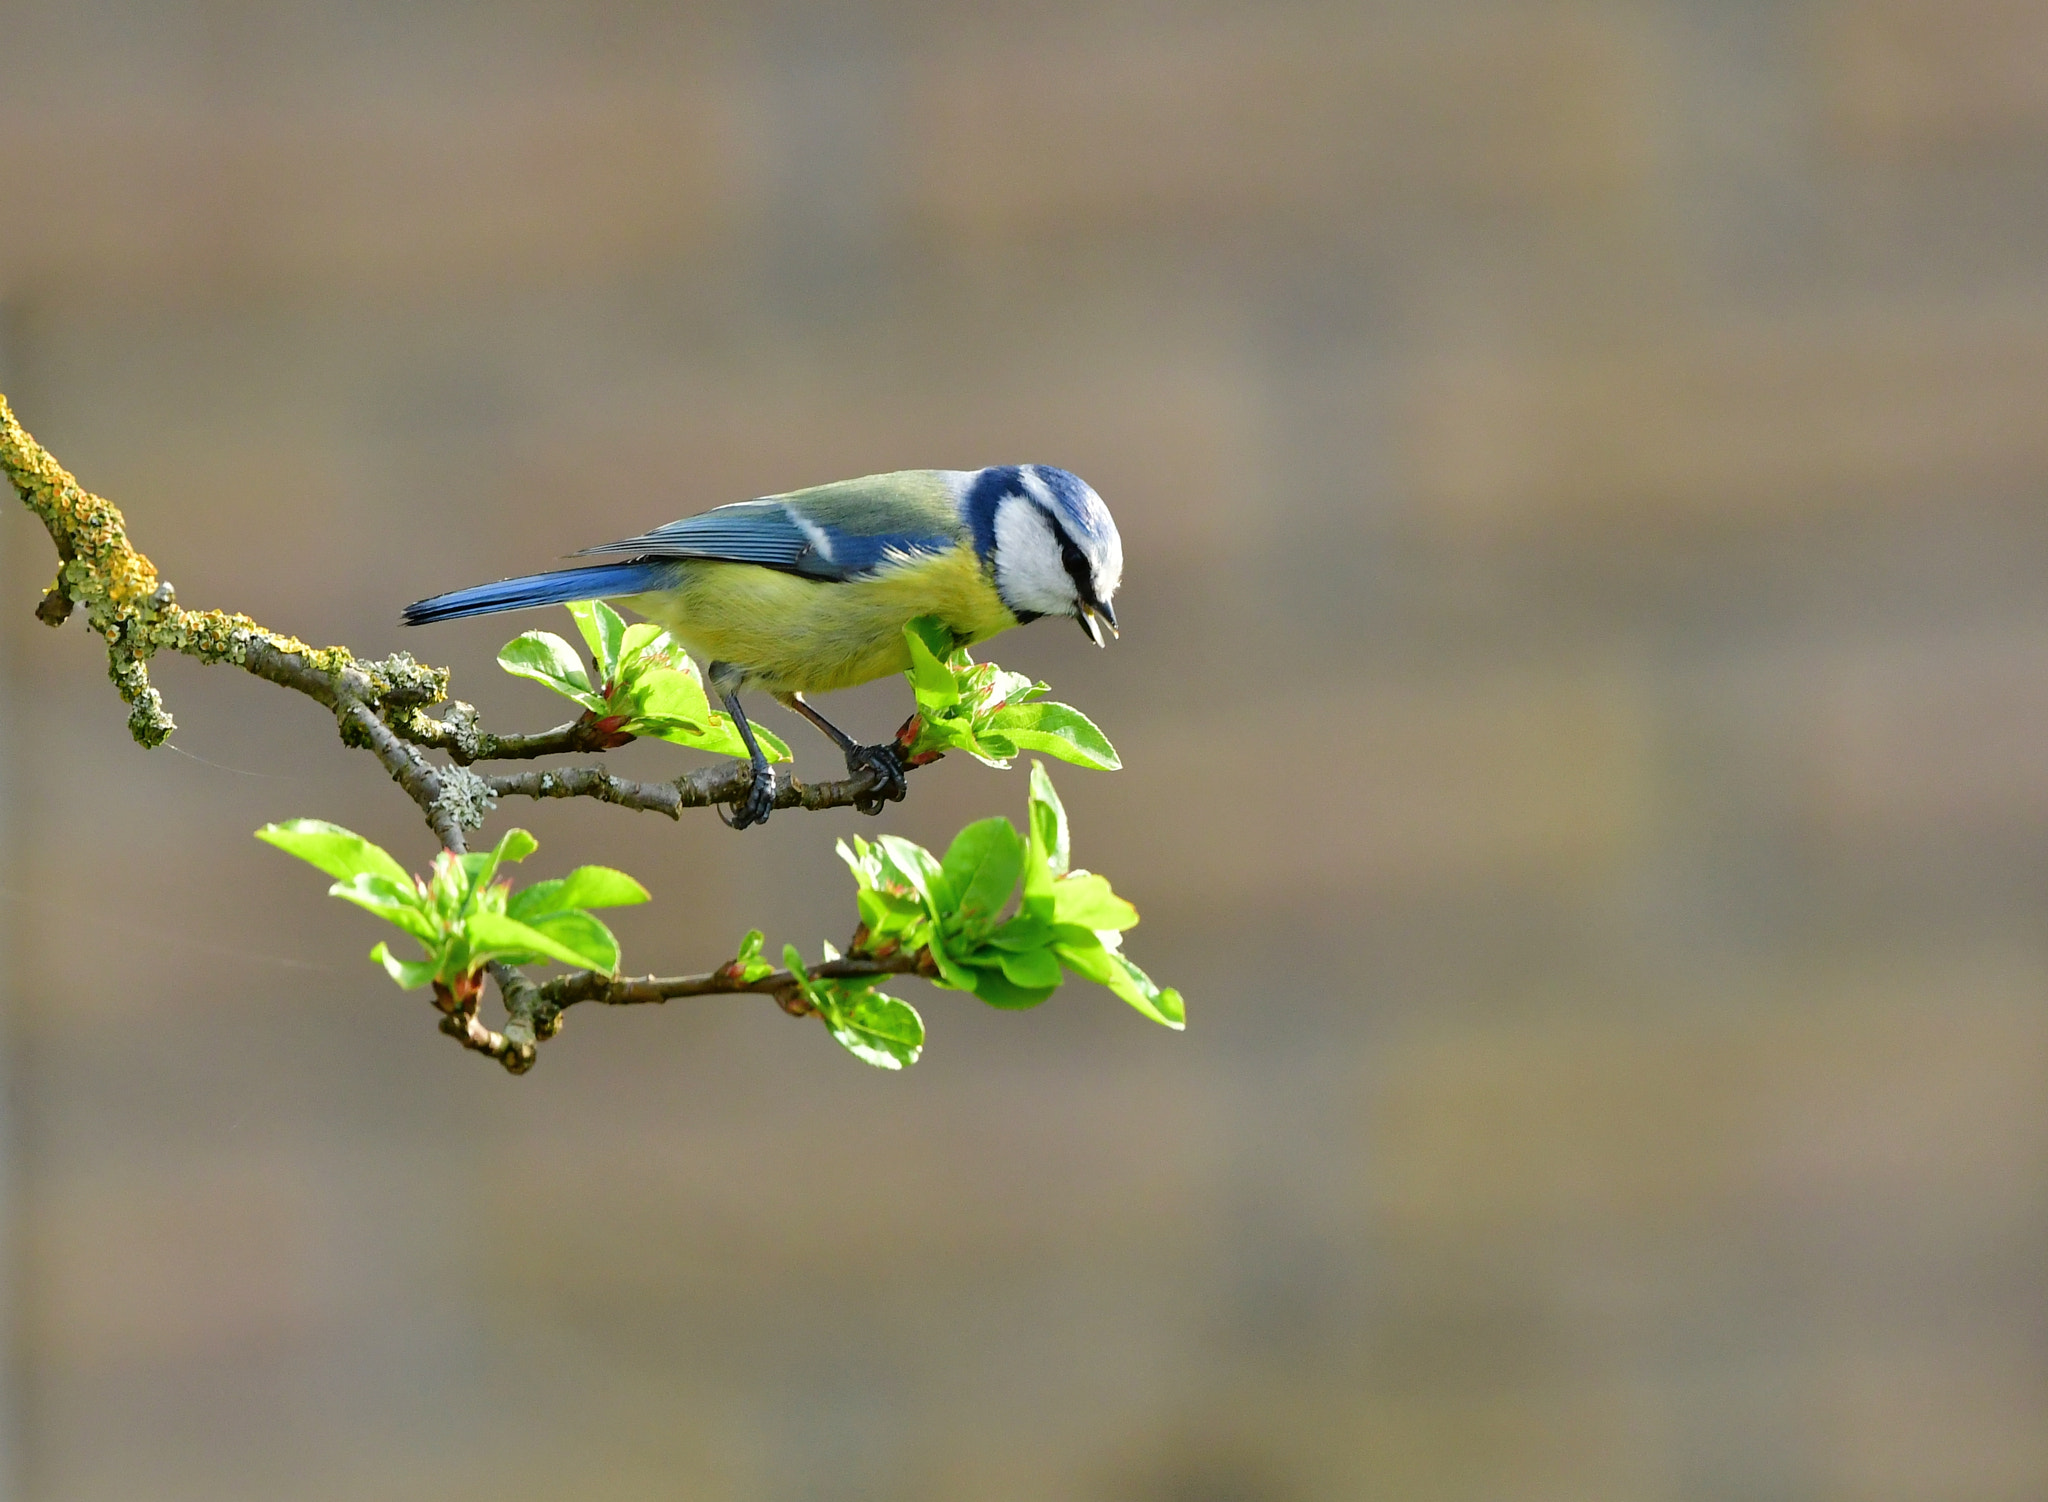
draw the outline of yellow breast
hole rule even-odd
[[[620,602],[666,628],[702,666],[721,661],[743,669],[747,685],[775,692],[821,693],[857,685],[910,667],[902,627],[917,615],[937,615],[963,644],[981,641],[1017,624],[973,550],[962,547],[938,555],[922,555],[867,579],[830,583],[743,563],[692,560],[678,564],[675,586]]]

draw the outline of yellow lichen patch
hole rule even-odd
[[[154,593],[158,577],[149,560],[130,546],[121,514],[110,502],[87,491],[19,425],[4,397],[0,395],[0,464],[26,503],[39,515],[71,562],[65,571],[68,583],[92,604],[96,595],[117,611],[127,610]]]
[[[246,616],[218,611],[187,611],[177,606],[150,561],[130,544],[122,513],[105,499],[85,490],[18,422],[0,394],[0,467],[24,502],[45,523],[63,561],[56,588],[71,601],[85,607],[90,624],[109,644],[109,675],[131,708],[130,730],[145,747],[159,744],[171,733],[172,721],[148,679],[146,659],[160,650],[249,668],[250,647],[257,643],[304,664],[314,677],[327,679],[336,695],[378,706],[388,695],[412,704],[437,702],[446,695],[447,674],[399,655],[380,663],[361,663],[344,647],[319,647],[269,631]],[[66,610],[38,611],[50,624],[61,624]],[[315,692],[294,676],[289,686]],[[273,668],[262,675],[286,682]]]

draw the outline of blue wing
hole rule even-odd
[[[960,509],[975,476],[961,472],[924,470],[877,475],[719,507],[628,539],[585,550],[584,554],[627,555],[630,561],[532,575],[445,594],[407,607],[403,619],[415,624],[582,599],[625,596],[671,587],[674,573],[670,560],[698,559],[747,563],[835,583],[870,576],[891,563],[943,552],[973,541]]]
[[[891,560],[941,552],[960,543],[963,533],[952,475],[934,471],[910,471],[821,486],[787,495],[734,503],[677,521],[635,537],[585,550],[589,554],[629,555],[638,558],[701,559],[749,563],[831,582],[870,575]]]
[[[805,572],[805,565],[819,559],[818,539],[806,532],[780,500],[757,500],[735,503],[671,523],[644,534],[584,550],[578,555],[605,554],[744,562],[786,571]]]

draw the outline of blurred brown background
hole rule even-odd
[[[52,559],[31,517],[4,507],[4,977],[7,1499],[698,1498],[739,1502],[2032,1499],[2048,1487],[2048,6],[2023,0],[1244,0],[1206,4],[358,4],[0,0],[0,388],[57,456],[118,504],[186,604],[234,607],[310,639],[427,656],[499,725],[548,724],[554,702],[491,666],[511,619],[401,634],[397,607],[726,500],[883,468],[1039,460],[1077,468],[1116,509],[1131,558],[1121,645],[1098,655],[1064,624],[1014,634],[998,653],[1097,715],[1128,770],[1060,773],[1080,846],[1147,914],[1132,951],[1191,1000],[1178,1037],[1084,985],[1023,1016],[911,987],[933,1036],[915,1071],[882,1076],[762,1003],[576,1015],[523,1081],[455,1048],[363,958],[378,929],[248,832],[271,817],[329,816],[424,859],[425,830],[312,706],[229,671],[161,664],[184,755],[134,748],[91,636],[30,619]],[[832,838],[875,825],[788,812],[755,833],[562,805],[507,810],[542,838],[536,871],[611,859],[657,893],[619,922],[631,966],[715,964],[750,923],[811,950],[852,923]],[[949,760],[880,826],[937,842],[968,817],[1022,810],[1024,781]],[[838,706],[874,734],[905,712],[900,684]],[[808,772],[834,763],[794,726]]]

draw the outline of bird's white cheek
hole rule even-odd
[[[1074,614],[1077,599],[1049,518],[1036,506],[1020,498],[1008,498],[999,507],[995,520],[995,558],[1000,589],[1011,609],[1054,615]]]

